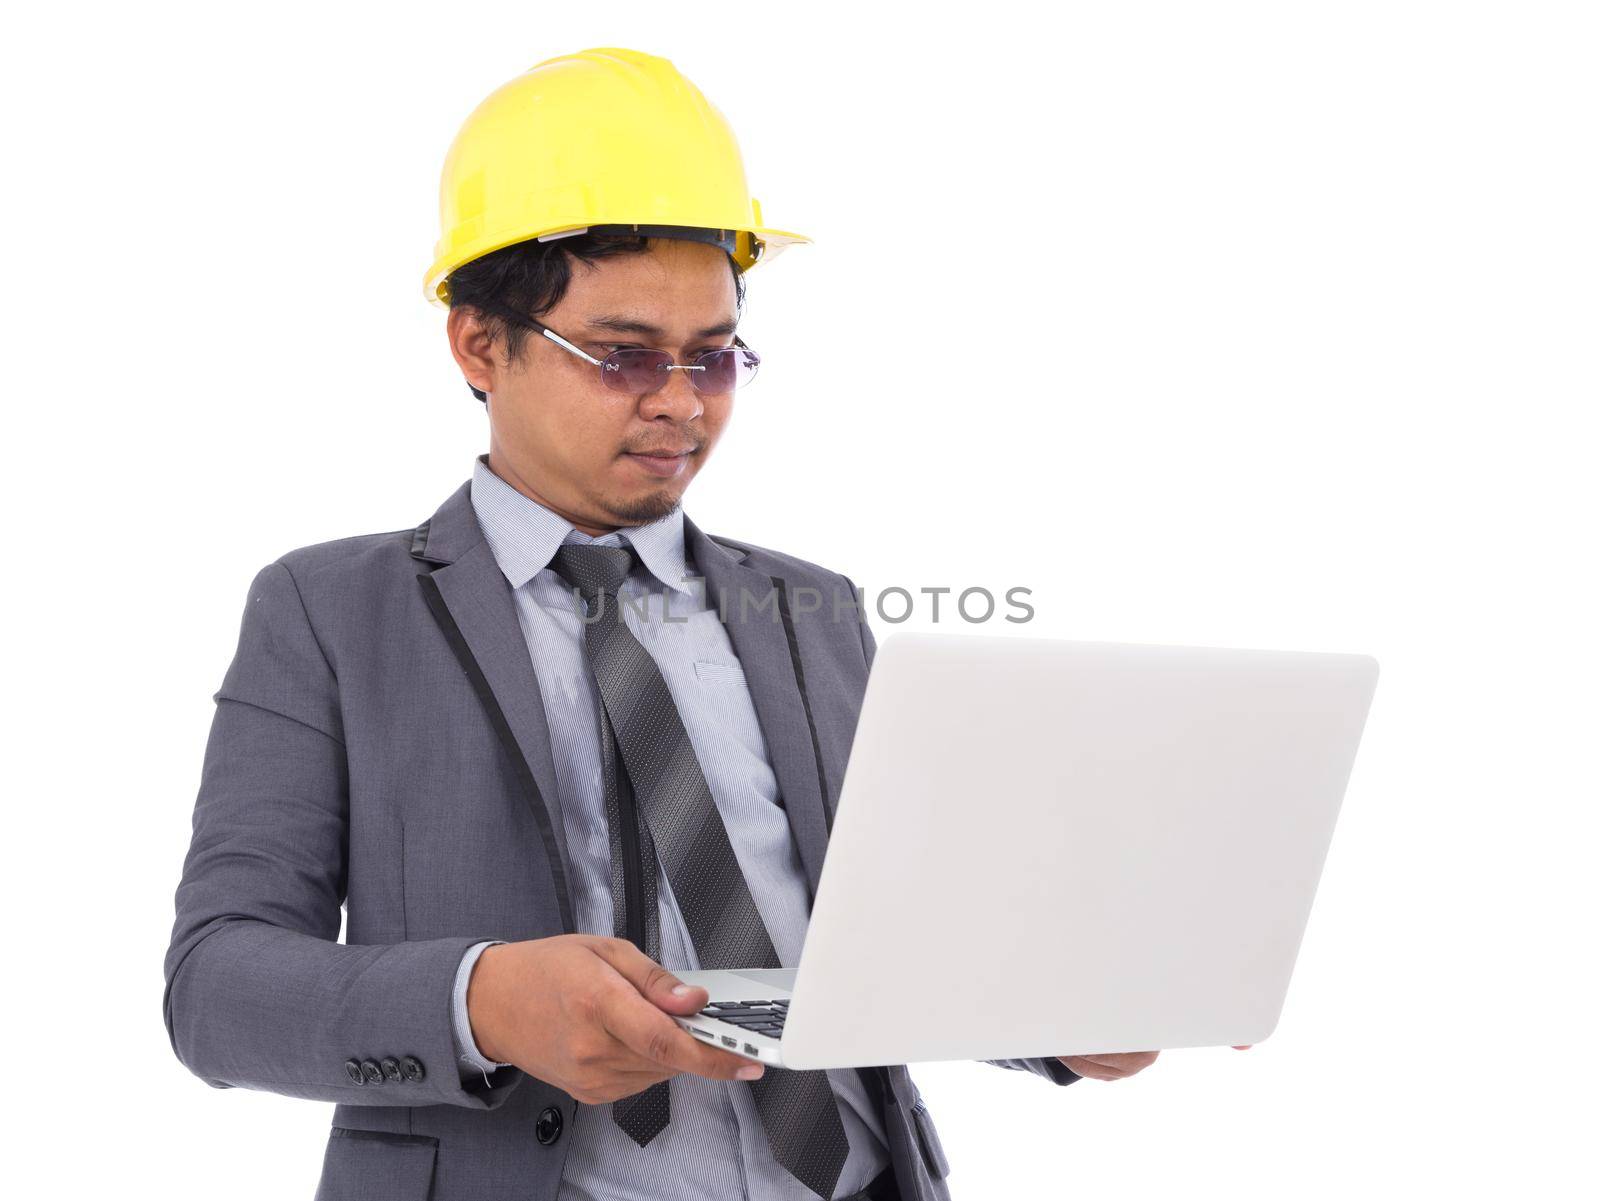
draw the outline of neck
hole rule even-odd
[[[613,525],[596,525],[587,519],[568,511],[542,494],[513,470],[507,462],[491,448],[488,454],[487,465],[494,474],[521,493],[566,521],[575,529],[591,537],[599,537],[623,527]]]

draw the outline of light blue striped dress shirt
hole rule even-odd
[[[808,889],[748,689],[728,636],[698,579],[687,578],[682,509],[656,522],[621,531],[641,560],[623,589],[636,601],[621,606],[625,621],[651,655],[668,685],[779,960],[786,968],[798,965],[808,919]],[[569,587],[546,566],[562,543],[619,545],[618,532],[592,539],[494,474],[481,454],[474,464],[470,499],[496,561],[510,584],[550,729],[577,929],[588,934],[613,935],[609,837],[604,806],[596,697],[583,650],[583,626]],[[671,1121],[642,1149],[613,1120],[608,1106],[578,1106],[558,1201],[698,1201],[702,1198],[747,1198],[751,1201],[817,1201],[814,1195],[774,1160],[748,1082],[710,1080],[686,1073],[671,1077]],[[857,1192],[890,1163],[885,1132],[857,1071],[829,1070],[850,1147],[834,1196]],[[671,970],[700,968],[665,873],[658,874],[661,962]],[[453,1013],[464,1074],[504,1066],[483,1059],[472,1038],[465,1003],[467,981],[484,941],[467,952],[457,973]]]

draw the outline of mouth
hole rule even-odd
[[[623,456],[657,478],[671,478],[682,472],[690,457],[698,448],[693,446],[683,447],[664,447],[638,451],[626,451]]]

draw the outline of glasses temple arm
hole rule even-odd
[[[497,316],[528,328],[534,329],[575,354],[581,356],[591,363],[598,365],[602,362],[568,341],[537,321],[505,306],[492,302],[475,302],[478,307]],[[734,343],[738,348],[749,351],[750,347],[735,333],[732,338]],[[690,367],[681,369],[700,369]]]
[[[537,321],[505,306],[492,302],[479,302],[477,306],[490,313],[524,327],[536,330],[572,353],[585,359],[592,364],[599,365],[602,361],[595,358]]]

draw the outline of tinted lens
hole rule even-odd
[[[665,386],[674,359],[665,351],[635,348],[615,351],[602,360],[601,371],[606,385],[612,389],[635,395],[647,394]],[[710,395],[726,394],[750,382],[755,376],[760,360],[756,352],[740,348],[727,348],[708,352],[698,357],[695,364],[706,369],[690,372],[691,382],[698,391]]]
[[[696,360],[697,365],[704,366],[706,370],[692,373],[694,386],[701,392],[711,395],[725,394],[749,383],[755,376],[760,359],[753,351],[739,348],[728,348],[707,352]]]
[[[664,386],[670,373],[667,369],[673,362],[672,356],[663,351],[644,349],[625,349],[612,352],[601,363],[602,376],[607,386],[616,390],[638,395],[654,391]]]

